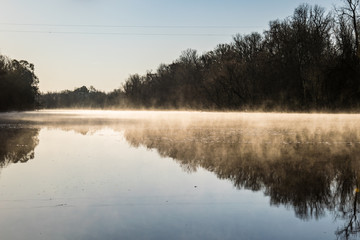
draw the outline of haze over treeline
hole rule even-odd
[[[135,74],[130,76],[120,88],[108,93],[97,90],[93,87],[88,88],[84,86],[71,91],[53,92],[42,94],[40,98],[40,105],[44,108],[64,108],[68,107],[91,108],[145,108],[176,109],[180,108],[222,110],[285,110],[298,111],[321,110],[358,110],[360,106],[360,5],[359,0],[344,0],[341,7],[327,13],[322,7],[304,4],[295,9],[293,15],[285,19],[270,21],[268,29],[261,33],[256,32],[243,35],[235,35],[230,43],[219,44],[214,50],[200,54],[196,50],[190,49],[183,51],[179,58],[168,64],[161,64],[156,71],[150,71],[143,75]],[[3,83],[3,76],[7,76],[6,72],[0,78]]]

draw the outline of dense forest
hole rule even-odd
[[[24,60],[19,61],[8,58],[0,55],[0,111],[17,110],[30,110],[38,107],[39,90],[38,85],[39,81],[34,72],[34,65]]]
[[[135,74],[130,76],[120,88],[108,93],[84,86],[76,89],[40,94],[40,108],[65,108],[69,107],[88,108],[146,108],[169,109],[241,110],[290,111],[334,111],[339,110],[358,111],[360,106],[360,0],[343,0],[342,5],[327,13],[321,6],[304,4],[297,7],[292,15],[285,19],[271,21],[267,30],[262,33],[256,32],[244,35],[235,35],[230,43],[220,44],[211,51],[199,54],[193,49],[184,50],[179,58],[168,64],[161,64],[156,71],[150,71],[143,75]],[[7,61],[2,60],[3,64],[0,69],[5,69],[0,77],[1,91],[1,111],[16,105],[19,110],[34,106],[37,93],[37,79],[33,72],[33,66],[27,62]],[[29,95],[21,94],[19,100],[29,98],[19,103],[13,98],[6,95],[15,92],[19,93],[24,90],[31,90]],[[26,79],[27,88],[19,88],[12,79]]]
[[[107,94],[84,87],[71,91],[64,91],[60,93],[47,93],[42,96],[43,106],[48,108],[67,107],[121,107],[170,109],[174,108],[238,110],[289,110],[298,111],[321,110],[355,110],[360,108],[360,47],[359,42],[360,18],[359,1],[345,0],[342,7],[328,13],[321,7],[304,4],[295,9],[293,15],[283,20],[271,21],[267,30],[262,33],[251,33],[247,35],[236,35],[230,44],[220,44],[213,50],[200,55],[195,50],[189,49],[184,51],[179,58],[170,64],[161,64],[155,72],[149,72],[144,75],[135,74],[130,76],[121,88]]]

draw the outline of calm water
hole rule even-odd
[[[360,186],[360,115],[232,113],[172,112],[53,111],[0,114],[0,223],[1,239],[268,239],[356,239],[360,230],[359,190]]]

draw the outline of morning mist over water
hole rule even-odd
[[[1,171],[0,187],[3,217],[0,223],[3,236],[9,239],[48,239],[94,239],[98,238],[115,239],[196,239],[201,238],[220,239],[317,239],[356,238],[359,230],[358,209],[360,128],[358,124],[360,116],[355,114],[301,114],[140,111],[45,111],[1,114],[0,137],[2,143],[0,151]],[[16,231],[10,226],[19,219],[23,219],[22,232]],[[38,221],[31,221],[35,216]]]
[[[360,123],[360,0],[310,0],[306,3],[291,1],[145,1],[41,1],[11,0],[0,4],[0,238],[7,240],[30,240],[165,239],[248,239],[253,240],[360,239]]]

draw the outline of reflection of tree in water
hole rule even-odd
[[[282,205],[293,208],[297,217],[305,220],[324,216],[327,210],[333,213],[337,218],[348,222],[336,232],[339,238],[343,236],[347,238],[360,230],[358,218],[358,196],[353,191],[359,187],[360,133],[359,129],[349,129],[345,131],[333,129],[286,129],[268,127],[256,129],[236,127],[232,128],[218,126],[177,128],[157,127],[150,127],[125,131],[125,136],[132,146],[143,145],[157,150],[161,156],[174,158],[186,171],[195,171],[198,167],[202,167],[216,174],[219,178],[230,179],[237,188],[244,188],[256,191],[261,190],[270,197],[271,205]]]
[[[23,162],[27,162],[29,160],[34,158],[34,150],[38,143],[39,142],[38,137],[39,129],[27,128],[14,128],[2,127],[0,130],[0,166],[1,168],[5,167],[11,163]]]
[[[271,204],[277,206],[281,205],[294,209],[296,216],[302,219],[319,218],[329,211],[340,221],[344,221],[336,232],[338,238],[348,239],[356,235],[360,231],[359,216],[359,196],[355,189],[360,188],[360,128],[357,123],[349,122],[346,117],[326,124],[321,120],[303,117],[294,125],[292,120],[283,120],[281,115],[268,118],[263,122],[264,116],[242,114],[236,119],[213,118],[209,120],[209,116],[199,120],[189,119],[178,119],[163,120],[153,119],[136,121],[124,119],[108,119],[104,122],[96,119],[84,121],[83,119],[57,122],[45,122],[47,127],[85,134],[90,134],[105,127],[109,127],[116,131],[124,132],[125,139],[134,147],[141,146],[157,150],[161,156],[174,158],[186,171],[195,171],[199,166],[215,173],[219,178],[230,179],[237,188],[243,188],[263,192],[270,197]],[[0,149],[0,161],[3,166],[10,162],[15,162],[33,158],[33,150],[38,142],[38,130],[32,129],[0,129],[0,140],[5,143]],[[23,148],[15,148],[24,145]],[[293,119],[298,120],[296,115]],[[324,119],[329,120],[325,115]]]
[[[345,204],[341,206],[336,216],[342,219],[345,219],[345,224],[336,231],[336,235],[337,235],[339,239],[351,239],[352,237],[356,238],[360,232],[360,226],[359,213],[360,213],[358,209],[359,207],[359,199],[358,201],[359,195],[359,189],[355,189],[353,196],[353,198],[349,199]]]

